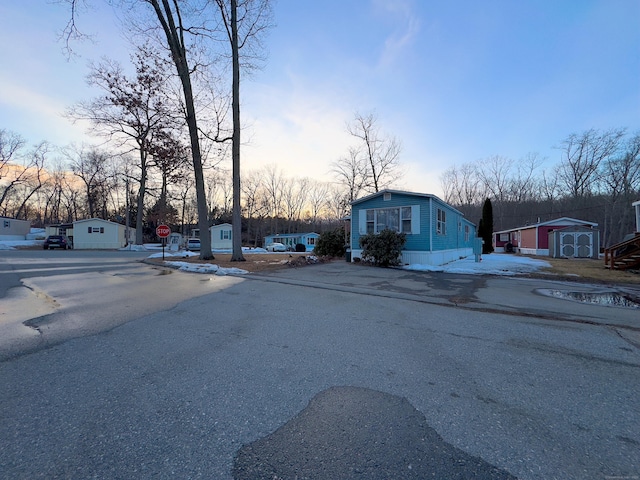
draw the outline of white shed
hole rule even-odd
[[[126,227],[120,224],[101,219],[94,218],[75,221],[73,231],[73,249],[118,249],[126,246],[126,234],[125,236]]]
[[[228,223],[224,223],[222,224],[214,225],[209,228],[211,235],[211,249],[232,249],[232,225]]]

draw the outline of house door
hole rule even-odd
[[[566,233],[561,233],[560,241],[561,245],[561,254],[563,257],[588,258],[592,257],[593,247],[593,233],[589,232],[568,232]]]

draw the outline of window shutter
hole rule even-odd
[[[88,227],[88,232],[89,234],[92,233],[92,227]]]
[[[367,232],[366,217],[366,210],[364,209],[360,209],[359,212],[359,234],[364,236]]]
[[[223,231],[221,229],[220,232],[220,240],[223,240],[224,239],[223,235]]]
[[[420,234],[420,205],[411,205],[411,234]]]

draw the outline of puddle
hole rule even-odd
[[[536,291],[543,295],[583,303],[599,305],[632,308],[640,308],[640,304],[628,296],[620,293],[611,291],[607,292],[580,292],[549,289],[540,289]]]

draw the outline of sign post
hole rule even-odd
[[[156,227],[156,235],[162,239],[162,251],[163,257],[162,255],[163,262],[165,258],[165,248],[166,238],[170,235],[171,231],[171,230],[167,225],[161,224]]]

